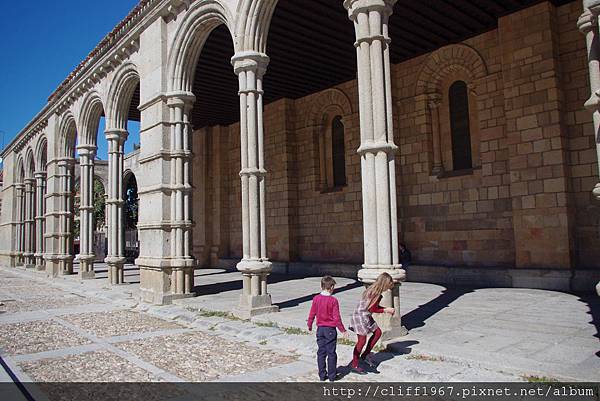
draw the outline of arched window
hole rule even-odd
[[[468,89],[465,81],[455,81],[450,87],[448,92],[451,135],[452,151],[453,170],[458,170],[471,169],[473,166],[472,160],[469,104]]]
[[[345,148],[344,127],[341,116],[336,116],[332,121],[331,127],[332,145],[332,158],[333,180],[333,186],[336,187],[346,185],[345,156]]]

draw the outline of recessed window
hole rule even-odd
[[[472,160],[471,145],[470,119],[469,108],[468,87],[464,81],[456,81],[450,86],[448,94],[449,98],[449,107],[451,131],[453,170],[458,170],[471,169],[473,166]]]

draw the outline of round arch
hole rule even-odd
[[[28,148],[26,152],[25,161],[25,178],[29,179],[33,179],[36,168],[33,152],[31,148]]]
[[[265,54],[267,45],[268,33],[272,17],[279,0],[241,0],[237,10],[237,16],[235,32],[235,50],[242,52],[249,52],[253,51]]]
[[[112,81],[109,91],[106,113],[106,122],[107,128],[114,128],[123,130],[127,129],[127,124],[130,104],[136,89],[140,82],[139,74],[136,65],[128,61],[117,71]]]
[[[168,65],[168,92],[184,92],[191,93],[193,84],[195,69],[204,44],[210,34],[218,25],[225,24],[228,28],[229,32],[232,33],[233,19],[229,12],[227,7],[217,0],[212,0],[203,2],[196,2],[190,7],[177,31],[169,54]],[[235,47],[236,40],[232,34],[232,39]]]
[[[474,85],[477,79],[483,78],[488,74],[485,62],[479,53],[471,47],[463,44],[453,44],[441,48],[435,51],[428,56],[419,73],[415,86],[415,95],[419,95],[437,93],[441,93],[441,85],[447,76],[455,74],[459,71],[465,74],[469,84]]]
[[[36,145],[35,156],[35,161],[38,171],[46,171],[47,157],[47,140],[45,136],[41,136]]]
[[[74,156],[77,137],[77,131],[75,119],[70,111],[64,114],[59,125],[59,135],[56,152],[59,158],[73,158]]]
[[[23,158],[21,155],[18,155],[17,158],[15,165],[15,175],[14,182],[17,183],[23,183],[24,181],[25,175],[25,171],[24,167]]]
[[[100,119],[104,113],[104,106],[102,101],[97,92],[91,90],[84,98],[82,102],[78,127],[79,127],[78,134],[79,134],[78,143],[79,145],[90,146],[97,146],[97,136],[100,120]]]

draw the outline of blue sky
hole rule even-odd
[[[137,4],[137,0],[105,0],[101,1],[81,0],[59,0],[55,1],[35,0],[33,1],[7,1],[2,4],[2,22],[0,26],[0,104],[0,144],[6,146],[16,135],[41,109],[46,103],[48,97],[64,79],[110,30]],[[130,135],[126,145],[126,151],[131,151],[134,142],[139,143],[139,124],[130,124]],[[98,154],[101,159],[106,159],[106,140],[100,135],[98,142]]]

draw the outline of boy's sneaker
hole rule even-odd
[[[333,378],[335,379],[329,379],[330,382],[338,381],[342,379],[343,376],[341,374],[337,373],[335,377]]]

